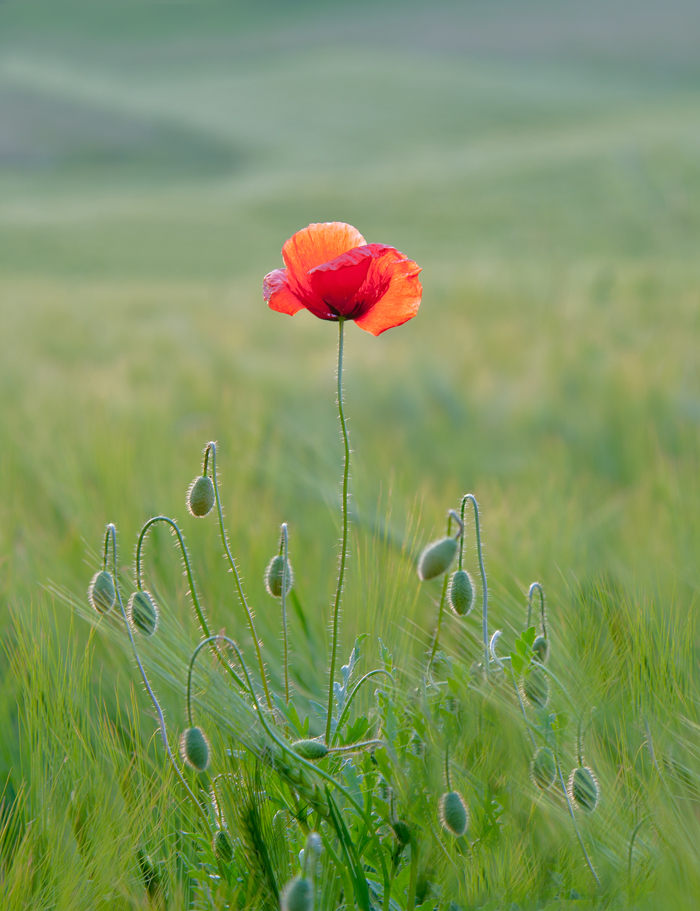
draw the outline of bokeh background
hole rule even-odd
[[[281,264],[281,243],[309,221],[340,220],[354,224],[368,240],[395,245],[423,266],[424,300],[417,319],[376,339],[349,326],[346,377],[353,447],[354,553],[346,601],[346,651],[356,630],[413,636],[416,656],[426,646],[434,620],[433,589],[418,587],[410,562],[419,544],[442,532],[446,511],[471,489],[481,500],[495,627],[522,621],[523,590],[536,577],[546,584],[553,624],[587,633],[575,591],[600,577],[683,618],[691,615],[700,576],[700,357],[700,6],[693,0],[469,0],[464,2],[232,3],[3,3],[0,11],[0,626],[61,588],[81,598],[94,569],[105,522],[117,522],[126,565],[139,524],[160,511],[182,520],[214,622],[247,641],[213,526],[186,517],[183,498],[208,438],[220,441],[222,486],[231,535],[268,646],[279,636],[277,615],[264,602],[262,574],[283,519],[290,523],[300,609],[292,620],[320,656],[335,570],[341,453],[334,403],[335,329],[303,312],[292,319],[269,311],[261,299],[261,277]],[[150,543],[151,585],[185,615],[186,590],[167,534]],[[309,668],[308,653],[295,659],[311,690],[324,680],[323,661]],[[382,582],[391,559],[404,568],[399,590]],[[54,622],[67,628],[72,612],[58,599]]]

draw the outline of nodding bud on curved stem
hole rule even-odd
[[[114,584],[114,580],[111,573],[104,569],[95,574],[90,583],[88,590],[88,601],[91,607],[99,614],[105,614],[109,612],[115,604],[116,598],[116,593]]]
[[[532,647],[538,659],[541,663],[546,663],[549,656],[549,645],[547,633],[544,589],[540,582],[534,582],[529,586],[528,597],[527,628],[529,628],[531,624],[532,604],[535,591],[539,594],[540,602],[541,624],[541,633],[535,639]]]
[[[206,517],[211,511],[215,503],[215,494],[214,485],[211,478],[207,475],[210,447],[206,446],[204,454],[202,474],[194,479],[191,483],[187,493],[187,509],[193,517]]]
[[[302,875],[295,877],[287,883],[280,897],[280,905],[281,911],[313,911],[314,899],[312,882],[303,875]]]
[[[448,599],[451,608],[456,615],[463,617],[469,614],[474,607],[475,599],[475,593],[473,581],[469,573],[463,569],[458,569],[453,575],[450,582],[448,592]]]
[[[208,740],[203,730],[199,727],[190,727],[184,731],[180,738],[179,747],[182,760],[189,766],[200,773],[204,772],[208,767],[210,762],[210,748]]]
[[[484,672],[487,678],[489,674],[489,646],[488,623],[488,588],[481,540],[479,508],[475,496],[470,493],[462,497],[461,512],[461,519],[463,527],[466,506],[467,502],[471,502],[473,507],[477,550],[482,587],[482,627]],[[460,553],[460,569],[463,556]]]
[[[554,756],[551,750],[547,747],[541,747],[535,754],[532,761],[530,770],[532,781],[540,790],[546,790],[550,788],[554,781],[556,776],[556,764]]]
[[[215,832],[212,842],[212,846],[213,852],[217,859],[225,865],[230,864],[234,857],[233,847],[230,839],[225,829],[221,828]]]
[[[127,617],[130,625],[134,631],[150,637],[154,634],[158,626],[159,612],[156,604],[148,591],[139,589],[130,596],[127,608]]]
[[[460,837],[464,835],[469,825],[469,813],[465,802],[461,795],[458,791],[450,791],[441,795],[439,807],[439,815],[441,824],[443,828],[455,837]]]
[[[448,536],[431,543],[422,552],[418,562],[417,570],[420,581],[428,581],[438,577],[448,570],[457,555],[458,547],[457,539]]]

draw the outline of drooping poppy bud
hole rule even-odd
[[[133,630],[148,636],[153,635],[156,630],[159,616],[157,607],[149,592],[142,590],[138,590],[130,597],[127,608],[127,618]]]
[[[210,760],[210,750],[208,741],[202,729],[198,727],[192,727],[185,730],[180,737],[179,746],[181,757],[185,763],[198,772],[203,772],[208,768]]]
[[[440,799],[439,809],[440,821],[443,828],[455,837],[461,837],[466,832],[469,822],[469,815],[467,807],[460,793],[456,791],[449,791],[442,795]]]
[[[188,488],[187,497],[187,508],[191,515],[195,517],[204,517],[209,514],[213,507],[215,502],[215,492],[214,485],[211,478],[205,475],[201,475],[194,479]]]
[[[282,598],[283,575],[285,575],[285,560],[282,554],[274,556],[266,568],[264,579],[266,589],[271,596],[275,598]],[[285,590],[285,596],[292,589],[294,577],[291,565],[287,559],[286,563]]]
[[[450,606],[456,615],[461,616],[466,616],[473,609],[475,598],[474,587],[472,579],[468,572],[464,570],[458,570],[453,575],[449,586],[448,595]]]
[[[88,591],[88,601],[91,607],[97,612],[101,614],[108,613],[114,605],[116,598],[116,592],[113,578],[111,573],[106,570],[103,570],[96,573],[92,579]]]
[[[303,876],[297,876],[290,880],[287,884],[282,892],[280,905],[282,911],[313,911],[314,900],[312,884],[309,879]]]
[[[549,645],[547,639],[542,635],[538,635],[535,639],[532,646],[533,650],[539,661],[543,664],[547,662],[549,655]]]
[[[219,828],[215,833],[213,838],[212,845],[213,851],[218,860],[227,865],[233,860],[233,847],[229,837],[225,829]]]
[[[551,750],[546,747],[542,747],[536,753],[531,764],[531,776],[534,783],[540,790],[547,790],[553,784],[556,774],[556,764],[554,756]]]
[[[521,687],[522,693],[525,698],[533,708],[543,708],[547,705],[549,698],[549,683],[545,674],[540,668],[534,667],[529,670],[524,674]]]
[[[570,798],[577,807],[586,812],[592,812],[596,807],[599,797],[599,788],[596,777],[590,768],[583,766],[579,766],[573,770],[569,779],[567,788]]]
[[[452,537],[446,537],[428,545],[423,551],[419,559],[417,569],[419,577],[422,581],[427,581],[435,578],[448,570],[458,552],[458,541]]]
[[[318,760],[323,758],[328,754],[329,750],[325,743],[321,741],[313,739],[302,739],[291,744],[293,750],[301,757],[308,760]]]

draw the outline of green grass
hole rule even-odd
[[[213,525],[186,517],[183,497],[208,439],[218,439],[224,503],[232,542],[253,604],[274,681],[280,683],[279,616],[261,581],[282,521],[289,522],[300,612],[292,613],[294,679],[304,698],[323,702],[325,639],[336,567],[341,453],[334,402],[335,331],[303,312],[291,320],[267,310],[259,295],[262,275],[279,266],[282,241],[310,221],[345,220],[372,241],[392,243],[423,265],[424,299],[417,319],[376,339],[348,326],[346,396],[354,455],[352,557],[344,602],[343,661],[358,633],[368,632],[364,670],[376,665],[376,636],[388,645],[407,680],[415,682],[435,624],[438,583],[419,586],[412,567],[422,544],[442,533],[446,511],[471,489],[481,502],[493,615],[506,654],[523,626],[526,586],[538,578],[548,591],[555,674],[571,679],[578,708],[597,706],[587,753],[602,782],[604,799],[586,835],[614,907],[694,907],[697,890],[697,637],[695,622],[700,536],[700,376],[697,353],[700,317],[700,77],[694,51],[700,24],[692,3],[592,5],[586,16],[571,3],[528,2],[437,6],[432,14],[410,4],[246,7],[234,4],[50,5],[8,2],[0,6],[0,530],[0,618],[9,653],[2,660],[0,777],[26,831],[5,835],[0,874],[3,908],[148,907],[137,850],[161,860],[172,908],[208,900],[185,889],[172,840],[193,821],[151,735],[153,723],[123,643],[98,631],[82,659],[89,626],[61,601],[46,609],[57,590],[81,597],[96,567],[104,525],[115,521],[125,565],[142,522],[159,512],[181,518],[211,623],[252,649]],[[464,691],[459,766],[509,795],[502,838],[476,879],[453,886],[459,908],[567,907],[566,890],[593,894],[562,806],[534,807],[527,777],[528,743],[508,692],[499,692],[494,717]],[[148,544],[149,582],[168,606],[162,626],[177,655],[176,680],[156,679],[173,736],[184,727],[182,662],[198,639],[170,536],[159,530]],[[446,623],[444,648],[467,663],[479,659],[478,620]],[[80,798],[111,813],[87,811],[93,849],[84,848],[68,811]],[[647,811],[656,827],[640,829],[633,886],[625,878],[630,832]],[[645,744],[644,715],[650,722],[662,774],[656,776]],[[508,784],[496,782],[506,754],[514,758]],[[450,868],[436,861],[436,876],[449,892]],[[127,769],[135,783],[112,792]]]

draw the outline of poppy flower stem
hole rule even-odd
[[[348,519],[348,490],[350,459],[350,446],[343,405],[343,390],[342,377],[344,342],[344,317],[339,317],[339,333],[337,383],[337,398],[339,415],[344,444],[344,463],[342,489],[342,536],[340,560],[338,578],[333,610],[333,626],[327,714],[325,737],[326,744],[330,745],[332,729],[332,723],[335,669],[336,665],[340,607],[347,555]]]

